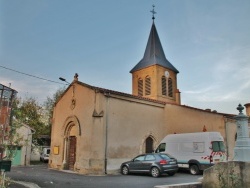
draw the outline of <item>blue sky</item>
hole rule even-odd
[[[239,103],[245,104],[250,102],[250,0],[127,0],[32,0],[0,0],[0,67],[0,83],[8,86],[11,82],[11,88],[18,90],[18,96],[25,97],[34,97],[41,103],[63,86],[58,78],[63,76],[70,83],[75,73],[79,73],[79,80],[88,84],[131,94],[132,78],[129,72],[140,60],[143,56],[152,23],[150,11],[154,3],[156,13],[155,24],[167,59],[179,70],[178,79],[178,87],[181,92],[182,104],[202,109],[210,108],[219,112],[238,114],[236,108]],[[5,67],[36,76],[58,82],[54,83],[19,74],[1,67]]]

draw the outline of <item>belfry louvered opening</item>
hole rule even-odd
[[[166,82],[166,77],[164,76],[162,76],[161,82],[162,80],[161,84],[162,82],[162,95],[165,95],[166,97],[167,93],[167,89]]]
[[[151,80],[149,76],[148,75],[145,79],[145,95],[150,95],[151,93]]]
[[[173,97],[173,87],[172,80],[170,77],[168,80],[168,95],[169,97]]]
[[[143,96],[143,81],[140,77],[138,80],[138,94],[139,96]]]

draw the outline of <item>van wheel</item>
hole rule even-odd
[[[129,174],[129,170],[127,166],[123,166],[121,172],[123,175],[128,175]]]
[[[189,168],[189,170],[192,175],[196,175],[200,174],[200,171],[197,165],[193,164],[191,164]]]
[[[160,170],[156,167],[154,167],[151,169],[151,173],[152,177],[159,177],[160,175]]]

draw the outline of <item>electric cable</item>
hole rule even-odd
[[[60,84],[66,85],[64,84],[66,83],[62,83],[55,81],[43,78],[36,76],[26,73],[19,71],[9,68],[8,68],[4,66],[0,65],[0,67],[14,72],[28,76],[42,80],[55,83]]]

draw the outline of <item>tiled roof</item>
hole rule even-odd
[[[166,68],[171,70],[175,72],[175,73],[179,73],[179,72],[166,58],[156,29],[154,22],[153,22],[150,33],[146,48],[144,55],[144,56],[140,62],[129,72],[132,73],[141,69],[154,65],[159,65]]]

